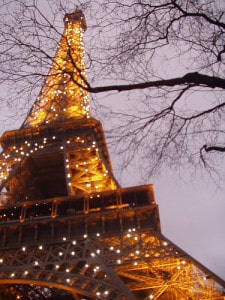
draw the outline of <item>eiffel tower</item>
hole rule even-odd
[[[1,191],[0,224],[0,299],[106,299],[131,300],[135,299],[184,300],[225,299],[225,282],[210,271],[169,240],[161,233],[158,207],[154,198],[153,184],[127,188],[121,188],[114,177],[101,123],[91,116],[86,85],[83,38],[86,28],[85,15],[79,10],[64,16],[65,29],[52,65],[37,99],[20,129],[6,132],[1,137],[2,152],[0,158]]]

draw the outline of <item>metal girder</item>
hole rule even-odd
[[[223,299],[222,293],[217,287],[214,280],[197,267],[190,257],[177,251],[175,246],[166,242],[159,234],[151,231],[135,229],[116,235],[89,237],[76,241],[64,236],[64,242],[29,246],[21,245],[20,249],[10,249],[0,252],[1,271],[0,278],[0,283],[19,283],[28,284],[32,282],[38,285],[51,285],[62,289],[74,291],[74,293],[87,295],[94,298],[103,299],[135,299],[143,299],[148,294],[155,297],[151,299],[164,299],[165,295],[173,295],[174,299]],[[156,255],[146,255],[152,252]]]

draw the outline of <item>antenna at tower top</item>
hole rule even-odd
[[[74,11],[71,13],[69,13],[65,14],[64,19],[63,18],[65,26],[70,22],[75,22],[79,21],[82,29],[85,31],[86,31],[87,27],[85,17],[81,9],[77,6],[76,6]]]

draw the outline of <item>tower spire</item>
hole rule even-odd
[[[38,126],[42,124],[48,124],[54,122],[58,122],[69,119],[84,118],[90,118],[90,113],[88,95],[86,89],[86,80],[84,56],[83,34],[87,28],[85,18],[81,10],[77,9],[72,13],[64,15],[64,31],[53,61],[52,65],[43,85],[41,91],[22,126],[21,128]]]

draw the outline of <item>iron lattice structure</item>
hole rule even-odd
[[[125,188],[120,188],[113,175],[103,130],[100,122],[91,117],[86,86],[83,41],[82,37],[86,27],[85,19],[81,11],[77,11],[64,17],[65,29],[51,68],[39,95],[22,126],[19,130],[5,132],[1,138],[2,152],[0,157],[1,172],[0,245],[0,299],[85,299],[126,299],[193,300],[224,299],[224,281],[219,278],[162,235],[160,225],[158,207],[154,199],[153,185]]]

